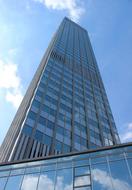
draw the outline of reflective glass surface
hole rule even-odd
[[[7,183],[6,186],[5,190],[19,190],[21,185],[22,180],[22,176],[13,176],[9,178]]]
[[[130,175],[128,170],[127,165],[125,161],[126,160],[121,160],[114,162],[110,162],[110,168],[112,177],[112,181],[113,185],[116,190],[125,190],[123,189],[131,190],[132,186],[132,183]]]
[[[41,190],[45,189],[52,190],[109,190],[132,190],[132,164],[131,151],[130,146],[127,150],[127,146],[118,148],[113,148],[92,152],[82,153],[70,156],[64,156],[53,158],[33,161],[14,164],[5,165],[1,165],[0,168],[1,177],[0,178],[0,190]],[[5,175],[8,177],[3,177]]]
[[[54,190],[55,183],[54,185],[55,181],[55,171],[49,171],[47,172],[42,172],[40,176],[38,186],[38,190],[46,189],[49,190]]]
[[[0,178],[0,190],[4,190],[5,185],[7,181],[7,178]]]
[[[67,190],[72,190],[73,189],[72,180],[73,180],[72,177],[72,169],[61,169],[63,170],[58,170],[57,173],[57,180],[56,184],[55,188],[56,186],[55,190],[61,189],[62,190],[69,189]]]
[[[15,160],[27,158],[41,157],[54,154],[66,153],[74,150],[77,151],[91,149],[103,146],[107,146],[119,143],[119,138],[114,121],[100,74],[92,49],[88,35],[85,29],[65,18],[60,26],[58,31],[55,36],[55,43],[54,43],[43,68],[41,72],[39,80],[37,82],[35,90],[30,105],[27,110],[26,114],[26,118],[23,122],[22,135],[20,142],[25,146],[20,146],[19,142],[16,149],[23,153],[21,153],[20,157],[16,150]],[[27,146],[29,142],[32,146]]]
[[[31,174],[29,175],[25,175],[22,183],[21,189],[24,190],[31,190],[29,189],[36,190],[37,189],[38,179],[39,175],[35,174]]]
[[[96,190],[100,190],[98,189],[104,190],[108,190],[113,189],[112,183],[110,175],[108,168],[108,164],[106,163],[104,164],[97,164],[92,166],[92,177],[93,189]]]

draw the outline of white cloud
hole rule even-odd
[[[43,174],[42,176],[41,174],[39,181],[39,185],[38,189],[41,190],[46,190],[44,189],[50,190],[54,189],[54,180],[53,180],[50,178],[45,174]],[[38,180],[38,176],[28,175],[24,178],[24,181],[22,185],[22,190],[26,190],[35,189],[35,188],[37,185]],[[64,178],[62,175],[61,177],[57,177],[57,180],[56,189],[65,190],[71,190],[72,188],[72,184],[68,184],[64,183]]]
[[[17,108],[18,108],[21,102],[23,97],[21,91],[19,90],[11,92],[8,90],[6,94],[6,97],[5,97],[7,101],[12,103],[16,109]]]
[[[123,132],[120,134],[122,142],[128,142],[132,141],[132,122],[125,124],[124,127]]]
[[[73,21],[78,22],[80,18],[85,11],[85,9],[83,5],[82,6],[82,1],[78,0],[35,0],[33,1],[38,2],[44,4],[48,9],[59,10],[67,10],[69,15],[69,16]]]
[[[131,188],[129,184],[125,181],[121,180],[117,178],[110,177],[107,173],[108,172],[103,171],[99,169],[94,169],[92,173],[94,181],[95,181],[101,185],[104,189],[113,190],[113,187],[111,181],[112,180],[114,187],[114,189],[119,190],[131,190]]]
[[[11,102],[14,107],[17,108],[19,105],[21,101],[23,96],[22,95],[21,88],[20,77],[18,75],[18,68],[16,64],[9,62],[5,62],[2,60],[0,60],[0,89],[4,91],[5,95],[5,97],[6,101]]]

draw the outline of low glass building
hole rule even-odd
[[[0,190],[62,190],[122,190],[132,190],[132,143],[123,144],[114,146],[91,150],[83,152],[74,153],[70,153],[63,155],[44,157],[46,158],[19,161],[14,162],[4,163],[0,165]]]

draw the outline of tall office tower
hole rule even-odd
[[[3,161],[30,159],[63,153],[87,150],[99,147],[112,145],[120,143],[119,138],[107,97],[95,58],[88,35],[86,30],[65,17],[54,36],[43,58],[20,106],[12,123],[1,147],[0,156],[0,160]]]

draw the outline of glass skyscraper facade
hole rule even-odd
[[[67,18],[65,18],[62,22],[52,39],[50,44],[38,68],[10,127],[0,149],[0,184],[0,190],[82,190],[132,190],[132,143],[121,144],[103,84],[89,38],[86,30],[81,27]]]
[[[132,143],[130,144],[122,145],[106,148],[100,148],[99,150],[89,151],[67,155],[57,155],[56,157],[52,157],[40,159],[24,161],[20,162],[16,162],[5,164],[0,164],[0,190],[54,190],[132,190]]]
[[[90,42],[87,31],[69,19],[65,18],[62,22],[54,36],[47,50],[23,100],[7,134],[1,147],[0,157],[1,161],[16,160],[29,159],[64,153],[80,151],[106,146],[114,145],[120,143],[118,134],[103,84],[96,61]]]

